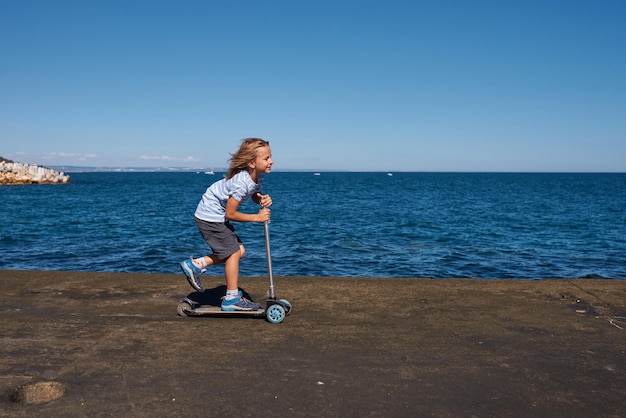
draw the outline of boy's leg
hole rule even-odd
[[[226,284],[227,290],[235,291],[238,290],[238,285],[239,263],[242,256],[242,252],[245,253],[242,246],[240,246],[240,250],[232,254],[225,262],[225,270]]]
[[[196,217],[195,222],[202,236],[214,253],[206,256],[193,259],[188,259],[180,263],[180,267],[185,274],[190,285],[196,290],[201,292],[204,291],[201,279],[201,275],[204,269],[212,265],[224,263],[229,257],[219,258],[217,254],[227,254],[233,251],[238,245],[241,255],[239,258],[243,257],[244,251],[239,239],[235,232],[234,228],[228,223],[213,223],[200,220]],[[235,286],[237,285],[238,267],[238,259],[235,273]]]
[[[208,255],[195,259],[193,259],[194,264],[200,269],[204,269],[212,265],[215,265],[224,262],[214,255]]]
[[[261,306],[257,303],[253,302],[243,298],[239,290],[238,285],[239,263],[241,259],[245,254],[245,250],[242,244],[240,246],[240,250],[229,257],[225,262],[225,271],[227,291],[227,295],[223,300],[221,308],[226,311],[243,310],[247,311],[256,310]]]

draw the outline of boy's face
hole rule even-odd
[[[271,168],[273,163],[270,146],[265,146],[257,149],[256,152],[256,157],[253,161],[249,163],[250,168],[254,169],[258,173],[270,174]]]

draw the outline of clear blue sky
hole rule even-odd
[[[417,1],[229,1],[87,0],[65,1],[0,0],[0,155],[17,161],[47,165],[222,167],[243,137],[258,136],[271,141],[276,169],[431,171],[626,171],[626,0]]]

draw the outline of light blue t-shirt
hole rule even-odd
[[[203,195],[195,211],[195,217],[208,222],[226,222],[225,214],[226,204],[231,196],[241,204],[255,194],[261,192],[261,187],[263,178],[260,176],[257,184],[252,180],[249,174],[245,169],[229,179],[224,178],[212,184]]]

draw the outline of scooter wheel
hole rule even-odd
[[[289,301],[288,301],[284,299],[279,299],[280,304],[284,307],[285,311],[285,314],[288,316],[290,313],[292,309],[292,306]]]
[[[274,323],[279,323],[283,321],[286,315],[285,310],[282,305],[278,304],[274,304],[267,308],[266,313],[266,317],[269,322]]]
[[[177,314],[180,316],[189,316],[191,313],[193,309],[191,305],[187,302],[180,302],[177,307]]]

